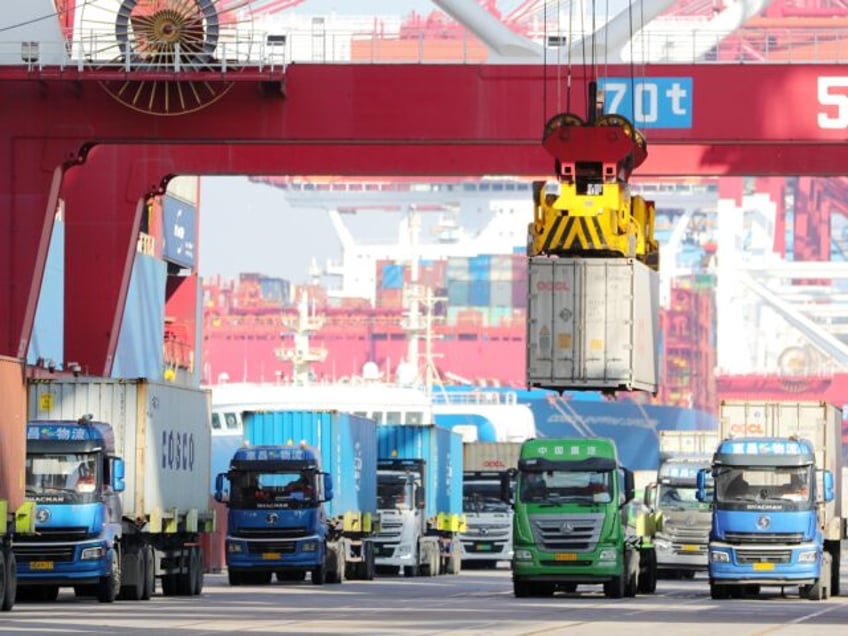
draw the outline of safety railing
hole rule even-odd
[[[527,40],[539,46],[539,57],[504,59],[493,57],[480,40],[466,30],[453,38],[434,38],[422,34],[412,37],[402,37],[397,33],[325,28],[319,31],[312,29],[294,29],[281,33],[245,33],[211,45],[201,42],[181,47],[179,43],[168,49],[146,49],[133,40],[120,41],[113,35],[100,34],[69,42],[0,41],[0,65],[23,65],[32,70],[45,68],[108,69],[127,72],[148,71],[175,73],[205,71],[234,72],[246,67],[268,70],[283,69],[289,63],[443,64],[517,63],[579,64],[580,36],[572,38],[576,44],[570,57],[565,47],[547,47],[547,54],[542,55],[542,43],[551,41],[551,34],[531,33]],[[700,27],[680,24],[677,28],[645,28],[623,47],[594,55],[595,63],[676,64],[791,63],[848,63],[848,29],[742,29],[730,34],[710,29],[706,24]],[[588,49],[592,48],[590,40],[586,39]]]

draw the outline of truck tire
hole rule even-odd
[[[10,571],[7,565],[7,559],[12,553],[7,551],[5,547],[0,552],[0,598],[2,598],[4,606],[2,611],[8,611],[11,607],[7,609],[5,606],[5,601],[10,581]],[[12,596],[13,601],[12,606],[14,603],[14,596]]]
[[[228,569],[228,581],[231,586],[238,586],[242,585],[244,581],[242,573],[238,572]]]
[[[531,596],[531,583],[515,578],[513,578],[513,586],[514,596],[517,598],[526,598]]]
[[[4,581],[2,600],[1,611],[9,611],[13,608],[17,593],[17,573],[16,558],[13,550],[4,551],[4,566],[2,570]]]
[[[621,598],[625,596],[626,580],[626,573],[624,572],[612,580],[603,583],[603,587],[604,595],[609,598]]]
[[[122,600],[137,601],[141,600],[144,590],[145,583],[144,558],[142,551],[137,551],[125,555],[126,568],[122,567],[122,584],[119,598]],[[134,580],[130,581],[125,580],[128,576],[132,576]]]
[[[825,545],[831,556],[831,580],[829,590],[830,596],[840,596],[840,579],[841,557],[841,541],[826,541]]]
[[[374,580],[376,571],[375,558],[373,547],[373,545],[369,541],[364,552],[365,555],[363,564],[364,566],[364,573],[363,578],[369,581]]]
[[[145,546],[143,550],[144,580],[144,588],[142,593],[141,600],[147,601],[155,594],[156,588],[155,565],[155,554],[153,546]]]
[[[640,568],[638,584],[638,592],[642,594],[652,594],[656,592],[657,578],[657,566],[656,553],[654,549],[650,548],[640,552]]]
[[[109,573],[105,576],[101,578],[97,586],[97,598],[100,603],[110,603],[114,602],[120,591],[121,583],[120,557],[119,559],[117,546],[113,546],[109,551],[111,566]]]
[[[326,583],[327,575],[327,570],[325,562],[322,560],[321,564],[315,568],[311,572],[311,580],[314,585],[323,585]]]
[[[195,547],[194,549],[197,555],[197,566],[195,574],[195,579],[193,587],[193,595],[201,595],[203,591],[204,585],[205,572],[202,552],[199,547]]]
[[[726,599],[730,597],[730,591],[728,586],[726,585],[710,582],[710,594],[712,599],[717,600],[722,600]]]

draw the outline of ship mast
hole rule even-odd
[[[276,352],[278,360],[292,363],[292,383],[299,385],[309,384],[312,379],[312,365],[317,362],[323,362],[327,356],[327,350],[323,348],[310,348],[310,334],[321,329],[324,323],[323,318],[309,312],[309,304],[308,295],[304,292],[301,296],[298,306],[298,313],[293,331],[293,348],[280,347]]]

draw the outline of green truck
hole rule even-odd
[[[515,597],[552,596],[556,591],[576,592],[578,585],[601,584],[606,597],[617,598],[655,592],[657,572],[655,549],[646,537],[628,528],[627,504],[634,496],[633,473],[619,464],[614,441],[606,439],[552,439],[531,439],[523,443],[519,459],[513,524],[514,556],[511,564]]]

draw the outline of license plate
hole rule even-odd
[[[261,555],[263,560],[279,560],[281,557],[281,553],[277,552],[266,552]]]
[[[688,552],[696,552],[700,549],[698,545],[690,544],[685,544],[682,546],[682,550]]]
[[[484,551],[491,551],[494,547],[490,544],[482,544],[478,543],[477,545],[476,543],[476,550],[481,552]]]
[[[52,570],[54,567],[54,562],[50,561],[34,561],[29,563],[29,568],[32,570]]]
[[[772,571],[775,569],[775,565],[772,563],[753,563],[753,570],[758,571]]]
[[[573,561],[577,559],[577,553],[555,553],[554,557],[556,561]]]

